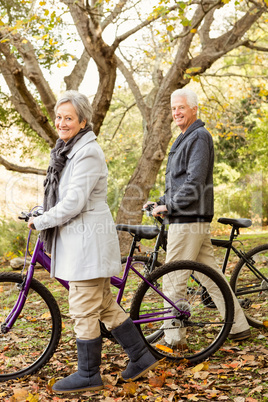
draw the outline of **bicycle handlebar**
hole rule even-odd
[[[22,210],[21,214],[18,217],[18,219],[23,220],[26,222],[28,222],[31,217],[36,217],[42,215],[42,211],[41,213],[39,210],[36,210],[28,212],[23,212]]]
[[[154,204],[152,203],[150,204],[148,204],[144,209],[143,207],[142,211],[145,211],[148,217],[149,216],[155,218],[158,222],[162,224],[164,220],[164,219],[159,216],[154,216],[152,215],[152,211],[154,208]]]

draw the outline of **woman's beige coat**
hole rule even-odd
[[[54,207],[40,216],[34,219],[34,225],[38,231],[52,227],[57,227],[53,242],[51,258],[51,276],[71,281],[84,280],[102,277],[110,277],[119,273],[121,269],[119,244],[115,225],[106,201],[107,189],[107,168],[104,155],[96,140],[94,132],[88,132],[76,143],[70,152],[65,166],[61,174],[59,185],[59,201]]]

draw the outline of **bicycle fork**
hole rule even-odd
[[[20,290],[18,298],[14,306],[3,323],[1,325],[1,333],[7,334],[10,331],[21,312],[23,308],[27,298],[29,292],[30,286],[34,271],[34,264],[31,263],[28,270],[21,283],[21,284],[17,285]]]

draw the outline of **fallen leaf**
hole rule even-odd
[[[29,393],[29,394],[26,400],[28,402],[37,402],[39,401],[39,397],[38,394],[34,395],[33,395]]]
[[[192,378],[196,379],[200,379],[204,380],[207,379],[210,373],[207,371],[199,371],[201,372],[196,372],[194,373],[194,377]]]
[[[159,344],[154,345],[159,349],[162,350],[167,353],[173,353],[173,349],[170,348],[166,346]]]
[[[187,397],[188,400],[195,401],[199,401],[198,394],[188,394]]]
[[[24,388],[14,388],[13,391],[13,401],[20,402],[25,402],[28,395],[28,391]]]
[[[133,382],[130,382],[123,384],[123,388],[124,392],[128,395],[130,395],[134,396],[138,387],[138,384]]]
[[[254,393],[257,392],[259,393],[262,392],[263,388],[263,387],[264,386],[260,385],[256,387],[249,392],[249,395]]]
[[[203,363],[201,363],[197,365],[193,368],[190,370],[194,373],[198,372],[204,370],[202,371],[207,371],[209,367],[209,363],[205,362]]]
[[[157,387],[161,388],[164,384],[166,379],[166,374],[164,373],[160,376],[156,376],[149,378],[149,384],[153,387]]]
[[[244,360],[249,361],[254,361],[255,360],[255,356],[253,355],[245,355],[243,356]]]

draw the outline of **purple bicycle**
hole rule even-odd
[[[190,261],[181,261],[165,264],[150,273],[144,273],[144,263],[134,258],[134,253],[138,243],[142,238],[151,239],[156,236],[155,227],[139,225],[135,226],[123,225],[118,225],[116,229],[127,231],[132,235],[133,239],[125,267],[121,277],[111,277],[111,284],[118,289],[116,299],[118,304],[129,313],[152,353],[159,359],[164,357],[170,360],[177,361],[188,359],[190,363],[197,363],[206,359],[218,350],[226,339],[233,323],[234,311],[232,295],[225,281],[220,274],[208,266]],[[0,382],[18,378],[35,373],[43,367],[50,359],[57,348],[61,335],[62,326],[60,309],[54,297],[44,284],[34,278],[35,266],[37,262],[46,270],[50,272],[50,258],[46,253],[41,242],[38,237],[31,257],[31,261],[26,273],[24,268],[21,273],[7,272],[0,272]],[[164,345],[162,341],[164,331],[183,333],[186,341],[171,348]],[[130,276],[137,278],[137,286],[129,306],[124,305],[125,294]],[[214,301],[222,298],[222,305],[221,312],[216,308],[209,308],[204,301],[204,291],[208,287],[209,295]],[[170,297],[175,282],[183,284],[180,296],[176,301],[172,301]],[[101,322],[102,336],[111,337],[111,335]],[[61,285],[68,289],[68,282],[58,279]],[[20,218],[27,221],[31,214],[23,214]],[[27,251],[31,232],[30,230],[27,245]]]

